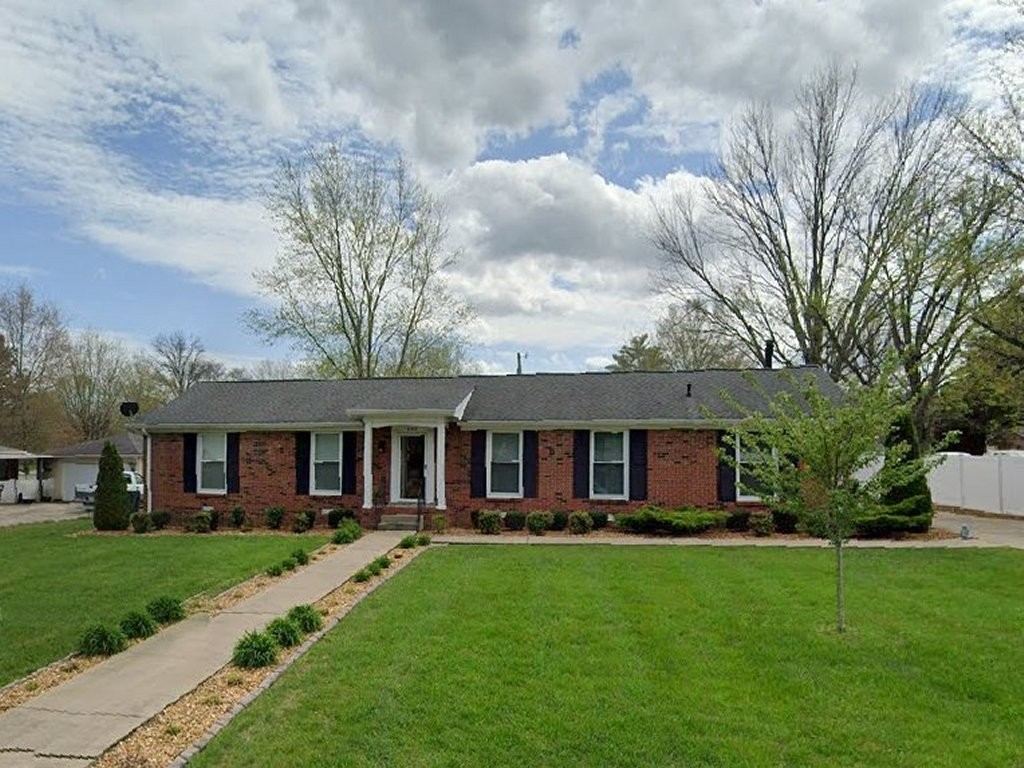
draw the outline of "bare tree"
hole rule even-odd
[[[235,380],[282,380],[306,378],[315,376],[316,372],[305,362],[286,360],[263,359],[247,366],[235,368],[229,371],[226,377]]]
[[[207,357],[205,353],[205,347],[197,336],[178,330],[171,333],[158,335],[152,342],[152,362],[156,378],[166,392],[168,398],[172,399],[180,396],[195,383],[204,380],[215,380],[224,376],[224,367],[218,362]]]
[[[702,299],[690,299],[673,303],[658,321],[656,329],[656,341],[670,361],[672,368],[679,370],[692,370],[706,368],[736,368],[759,363],[761,359],[754,356],[730,336],[722,335],[719,331],[723,323],[721,308]]]
[[[64,374],[57,381],[56,392],[65,412],[67,420],[82,441],[107,437],[120,422],[118,407],[124,396],[124,383],[130,371],[131,359],[122,344],[88,330],[74,339],[67,357]]]
[[[465,344],[461,331],[471,314],[467,306],[447,292],[442,272],[454,264],[457,255],[445,249],[446,229],[444,209],[410,175],[401,158],[388,168],[378,157],[349,156],[333,144],[322,150],[309,150],[301,163],[283,159],[268,198],[268,209],[277,224],[285,248],[271,269],[254,274],[265,295],[276,301],[273,310],[254,309],[247,315],[250,327],[268,340],[287,339],[325,375],[350,377],[455,373],[462,364]]]

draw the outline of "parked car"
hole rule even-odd
[[[137,511],[142,497],[145,491],[144,480],[140,474],[126,469],[123,474],[132,504],[132,511]],[[89,484],[78,484],[74,485],[75,493],[75,499],[84,503],[87,509],[91,509],[95,502],[96,482]]]

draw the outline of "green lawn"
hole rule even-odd
[[[848,554],[849,633],[841,637],[833,632],[832,554],[827,550],[595,547],[449,547],[427,552],[363,603],[211,743],[194,766],[736,766],[1004,766],[1024,764],[1024,553],[1004,550],[851,550]]]
[[[214,594],[261,571],[286,557],[300,542],[309,550],[324,544],[326,537],[315,535],[281,537],[250,534],[227,536],[72,536],[91,527],[88,520],[0,528],[0,686],[73,651],[84,628],[95,621],[115,622],[130,609],[144,610],[147,601],[163,593],[184,599],[203,592]]]

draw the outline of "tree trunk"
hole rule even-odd
[[[845,629],[844,576],[843,553],[842,540],[836,544],[836,608],[837,612],[836,619],[836,628],[839,633],[843,633]]]

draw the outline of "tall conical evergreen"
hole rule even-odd
[[[884,498],[888,514],[915,518],[914,524],[909,525],[910,530],[927,530],[931,525],[933,513],[933,504],[926,475],[920,475],[905,485],[894,486]],[[909,412],[897,422],[887,442],[891,445],[906,442],[909,447],[905,458],[911,460],[920,458],[920,447]]]
[[[123,471],[123,462],[114,445],[107,440],[101,454],[95,496],[95,504],[93,516],[94,525],[97,530],[125,530],[129,525],[130,513],[130,500]]]

